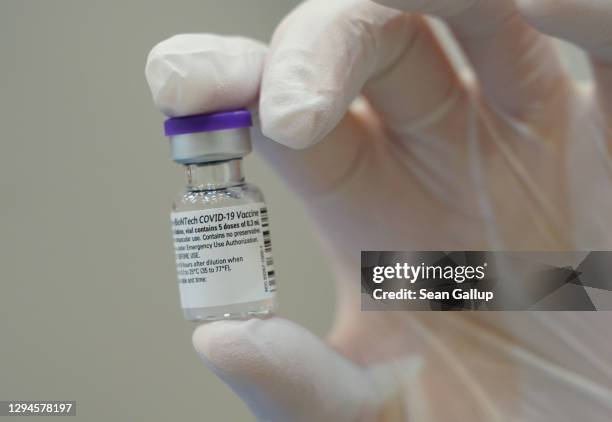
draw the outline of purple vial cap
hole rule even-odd
[[[252,126],[252,119],[250,111],[242,108],[237,110],[225,111],[212,113],[172,118],[167,119],[164,123],[165,136],[171,136],[183,134],[214,131],[230,129],[244,128]]]

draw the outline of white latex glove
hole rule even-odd
[[[209,323],[198,328],[192,340],[205,362],[241,396],[260,419],[278,421],[408,420],[413,421],[608,421],[612,419],[612,317],[610,313],[381,313],[360,311],[359,251],[364,250],[589,250],[612,248],[612,168],[610,159],[612,104],[612,2],[599,0],[458,0],[396,0],[388,4],[416,14],[405,13],[362,0],[313,0],[300,5],[279,25],[269,47],[248,39],[201,35],[180,35],[158,44],[149,55],[146,72],[156,104],[168,115],[183,115],[254,105],[258,96],[262,132],[276,142],[256,136],[255,147],[300,196],[319,228],[321,241],[337,275],[338,305],[336,322],[326,344],[294,323],[280,319]],[[544,33],[568,39],[591,53],[595,81],[589,89],[579,88],[561,67],[553,43]],[[476,75],[472,80],[459,77],[420,12],[444,18],[468,58]]]

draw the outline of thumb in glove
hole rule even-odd
[[[304,328],[284,319],[274,318],[268,320],[222,321],[201,325],[193,334],[193,345],[207,366],[243,399],[258,419],[273,421],[358,421],[381,420],[404,413],[402,398],[418,381],[420,362],[418,357],[367,368],[363,368],[349,361]]]

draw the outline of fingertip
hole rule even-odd
[[[210,368],[216,371],[220,370],[227,374],[242,372],[246,368],[248,369],[253,358],[253,355],[246,352],[253,352],[253,342],[250,333],[254,326],[261,321],[254,319],[246,321],[219,321],[203,324],[196,328],[192,336],[192,341],[194,348],[198,354]]]
[[[260,105],[261,125],[261,131],[264,136],[290,148],[300,150],[310,147],[318,143],[331,129],[336,122],[331,122],[329,118],[329,100],[320,96],[313,96],[306,98],[302,95],[299,103],[289,104],[284,100],[276,101],[285,94],[277,92],[277,95],[263,97]]]
[[[304,57],[304,53],[297,52],[275,53],[272,57],[264,73],[259,107],[262,133],[267,137],[277,142],[294,149],[303,149],[318,143],[340,121],[341,117],[339,110],[346,107],[341,100],[344,96],[339,83],[334,86],[321,86],[319,75],[326,70],[314,64],[314,58]]]
[[[148,55],[145,68],[145,74],[156,106],[165,114],[171,116],[187,115],[248,106],[254,103],[258,93],[267,47],[259,41],[241,37],[230,37],[211,34],[180,34],[167,39],[155,45]]]
[[[171,98],[176,91],[172,86],[177,75],[165,60],[163,60],[163,51],[168,40],[164,40],[155,45],[148,54],[145,66],[145,76],[151,92],[155,105],[165,114],[171,114],[173,110],[169,110],[166,103],[168,98],[170,103],[177,103],[176,98]]]
[[[350,0],[335,2],[312,1],[303,3],[287,16],[273,35],[263,75],[260,98],[260,114],[263,134],[272,140],[294,149],[303,149],[314,145],[323,140],[341,120],[353,99],[358,95],[367,79],[380,63],[380,56],[387,57],[377,47],[381,40],[384,27],[400,13],[368,2],[355,2]]]
[[[192,343],[197,353],[201,356],[205,356],[210,355],[210,347],[215,344],[227,336],[223,334],[229,333],[233,329],[235,324],[242,322],[240,321],[218,321],[216,322],[204,323],[198,326],[194,331],[192,335]]]
[[[263,376],[273,377],[276,372],[273,357],[282,356],[286,349],[294,346],[293,340],[298,340],[303,338],[305,330],[290,321],[280,318],[260,319],[255,318],[248,320],[241,320],[219,321],[203,324],[196,328],[192,336],[192,342],[195,349],[206,365],[222,377],[238,377],[244,380],[251,379],[257,379]]]
[[[255,415],[265,420],[328,420],[347,421],[358,420],[357,416],[377,404],[369,396],[370,386],[366,383],[368,379],[362,370],[332,350],[317,337],[304,328],[288,320],[276,317],[265,320],[253,319],[246,321],[220,321],[201,325],[193,333],[193,344],[207,366],[245,400]]]

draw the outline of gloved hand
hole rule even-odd
[[[145,71],[157,106],[170,117],[255,105],[258,97],[262,136],[255,131],[255,147],[299,195],[317,225],[322,245],[336,273],[338,303],[336,323],[325,343],[290,321],[280,319],[219,322],[200,326],[193,335],[194,345],[206,363],[245,400],[259,419],[277,421],[353,421],[358,420],[469,421],[609,421],[612,410],[611,314],[555,313],[487,314],[360,312],[360,250],[580,250],[609,249],[612,245],[611,148],[612,136],[612,3],[595,0],[386,0],[395,10],[363,0],[308,1],[299,6],[277,27],[269,47],[252,40],[211,35],[180,35],[159,43],[150,53]],[[591,87],[578,87],[562,67],[553,43],[544,33],[571,40],[589,52],[595,78]],[[421,12],[443,17],[471,64],[473,72],[457,72]]]

